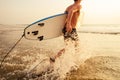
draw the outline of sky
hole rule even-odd
[[[70,6],[69,5],[73,4],[73,0],[0,0],[0,24],[29,24],[36,21],[37,20],[53,15],[57,14],[62,13],[65,11],[66,7]],[[120,24],[120,0],[82,0],[82,4],[81,2],[82,8],[81,13],[84,14],[82,21],[83,19],[83,24]]]

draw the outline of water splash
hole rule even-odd
[[[65,42],[66,44],[65,51],[60,57],[56,59],[55,63],[51,64],[49,60],[49,58],[45,58],[47,59],[44,61],[38,66],[34,69],[35,70],[31,72],[33,73],[28,75],[30,79],[30,75],[31,76],[32,76],[31,78],[37,78],[39,80],[44,80],[42,79],[47,80],[63,80],[66,76],[67,73],[73,70],[76,70],[78,67],[80,63],[79,64],[80,58],[80,51],[79,42],[78,44],[79,40],[77,43],[74,41],[70,39],[69,39]],[[34,62],[37,64],[40,62]]]

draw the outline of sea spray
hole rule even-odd
[[[119,57],[120,49],[120,38],[119,34],[120,30],[120,25],[112,25],[108,26],[100,25],[91,25],[85,26],[87,25],[80,27],[80,34],[79,32],[80,38],[80,47],[79,51],[80,51],[77,55],[76,53],[75,65],[80,65],[79,69],[76,70],[77,74],[74,74],[76,73],[70,75],[67,80],[71,80],[69,79],[74,76],[77,79],[75,80],[94,79],[98,79],[108,80],[108,78],[111,80],[120,80],[120,76],[119,71],[120,73],[120,67],[119,62],[120,64],[120,59],[116,60],[117,57]],[[53,80],[57,80],[60,76],[58,72],[59,71],[60,71],[58,63],[60,63],[62,67],[63,65],[62,60],[60,59],[64,58],[64,54],[59,58],[57,58],[55,63],[52,67],[52,64],[50,70],[49,69],[50,65],[49,61],[49,57],[43,56],[42,55],[50,54],[51,55],[52,53],[55,54],[59,51],[58,50],[62,49],[64,40],[60,37],[61,38],[52,39],[40,42],[23,39],[21,42],[13,51],[5,61],[3,65],[4,67],[5,68],[0,69],[0,80],[17,80],[17,78],[22,76],[26,74],[26,72],[28,72],[35,66],[41,61],[45,58],[47,58],[46,62],[41,63],[38,67],[30,72],[29,76],[24,77],[20,80],[44,80],[48,78],[48,80],[50,79]],[[3,24],[1,27],[0,25],[1,32],[0,30],[1,35],[0,36],[0,55],[1,53],[0,60],[1,60],[7,51],[19,37],[24,32],[20,31],[11,31],[12,27],[13,26],[9,27],[9,25],[5,25],[8,27],[9,31],[5,29],[3,30],[5,27]],[[111,35],[107,32],[113,33],[117,33],[119,35]],[[46,66],[47,70],[46,68],[47,71],[44,70],[44,67],[40,67],[44,65],[45,66]],[[58,67],[55,68],[58,70],[54,71],[53,71],[55,66],[56,64]],[[108,57],[102,57],[105,56],[115,56],[114,58]],[[17,25],[15,29],[17,30],[20,28]],[[96,56],[102,56],[100,57],[94,57]],[[101,77],[103,77],[104,75],[105,79]],[[104,33],[108,33],[109,34],[104,34]],[[42,76],[40,73],[41,72],[42,72]],[[47,77],[47,76],[51,76],[52,77]],[[39,68],[41,71],[39,72]],[[71,73],[70,71],[67,72]],[[33,78],[31,77],[36,76]],[[66,54],[68,52],[67,50]],[[68,57],[65,58],[68,59]],[[92,61],[91,58],[90,57],[92,57]],[[48,65],[48,66],[46,65],[47,63]],[[45,71],[46,72],[43,72],[42,71]],[[74,78],[70,79],[73,80],[73,79]],[[33,47],[34,45],[34,49]],[[97,75],[96,73],[97,71]]]
[[[76,42],[70,39],[65,42],[65,44],[61,41],[63,41],[63,38],[59,38],[59,39],[49,41],[47,41],[47,43],[49,43],[53,41],[57,44],[60,42],[62,43],[58,45],[60,46],[53,47],[51,46],[54,46],[53,43],[52,43],[48,45],[44,45],[47,46],[49,48],[44,48],[41,46],[41,44],[46,44],[46,42],[40,43],[40,46],[36,47],[37,46],[31,47],[36,43],[28,42],[32,45],[26,46],[22,46],[22,47],[18,45],[14,50],[12,54],[9,58],[9,61],[5,62],[7,63],[11,62],[11,66],[15,66],[13,64],[15,63],[17,65],[22,64],[24,68],[20,69],[15,69],[10,72],[9,72],[5,74],[9,74],[9,76],[5,75],[7,76],[7,79],[17,79],[19,78],[15,75],[21,74],[18,76],[22,79],[21,80],[27,79],[36,80],[63,80],[66,76],[66,74],[73,70],[76,70],[81,63],[83,59],[85,60],[89,55],[87,51],[86,52],[82,51],[82,48],[84,48],[83,44],[81,43],[74,43]],[[56,55],[58,51],[56,50],[60,50],[64,48],[63,47],[65,48],[65,52],[58,58],[56,60],[54,64],[50,64],[50,62],[49,58],[52,56]],[[51,50],[47,49],[50,48],[49,46],[50,46],[54,49]],[[11,74],[14,73],[15,73],[18,72],[17,74],[13,75]],[[18,59],[20,63],[18,64]],[[82,44],[82,47],[79,47],[81,46]],[[75,45],[78,44],[80,45]],[[44,60],[45,59],[47,60]]]
[[[64,43],[66,43],[65,51],[61,57],[59,58],[58,59],[58,60],[55,64],[55,70],[59,69],[58,70],[58,74],[59,73],[61,78],[64,78],[67,72],[69,72],[73,66],[74,67],[76,65],[75,62],[76,58],[75,54],[76,56],[75,50],[75,46],[74,41],[73,41],[70,39]]]
[[[76,70],[78,66],[78,64],[76,64],[78,59],[80,55],[78,48],[79,49],[78,43],[74,43],[76,42],[70,39],[69,38],[66,42],[65,40],[65,46],[66,44],[65,48],[65,52],[63,52],[61,56],[58,58],[57,58],[55,62],[51,64],[49,60],[49,58],[44,61],[38,66],[36,68],[34,71],[31,72],[34,73],[28,76],[33,76],[30,78],[35,78],[36,80],[36,78],[40,80],[44,79],[45,80],[63,80],[66,76],[67,73],[72,70]],[[37,63],[39,63],[38,61]]]

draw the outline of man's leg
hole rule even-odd
[[[55,61],[55,59],[59,57],[65,52],[65,48],[64,48],[58,52],[57,55],[53,56],[55,57],[50,57],[50,63],[56,62]]]
[[[71,31],[73,32],[68,33],[66,30],[66,27],[64,27],[63,30],[64,38],[65,46],[68,45],[67,43],[69,40],[70,39],[74,41],[75,41],[75,48],[78,44],[76,43],[78,40],[78,35],[75,28]],[[57,53],[58,54],[53,57],[50,57],[50,61],[51,63],[55,62],[55,59],[59,57],[65,52],[65,48],[61,50]]]
[[[65,52],[65,48],[63,48],[63,49],[59,51],[57,55],[56,54],[55,59],[59,57]]]
[[[55,57],[50,57],[50,63],[56,62],[55,61],[55,59],[59,57],[65,52],[65,48],[64,48],[58,52],[57,55],[53,56]],[[66,27],[66,23],[62,31],[63,33],[64,40],[69,36],[65,36],[67,35]],[[66,45],[66,44],[65,43],[65,45]]]

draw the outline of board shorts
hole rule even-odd
[[[68,39],[69,38],[70,38],[75,41],[78,41],[79,40],[78,35],[76,29],[77,28],[73,28],[71,32],[67,32],[66,29],[66,27],[64,27],[62,31],[63,32],[64,40]]]

